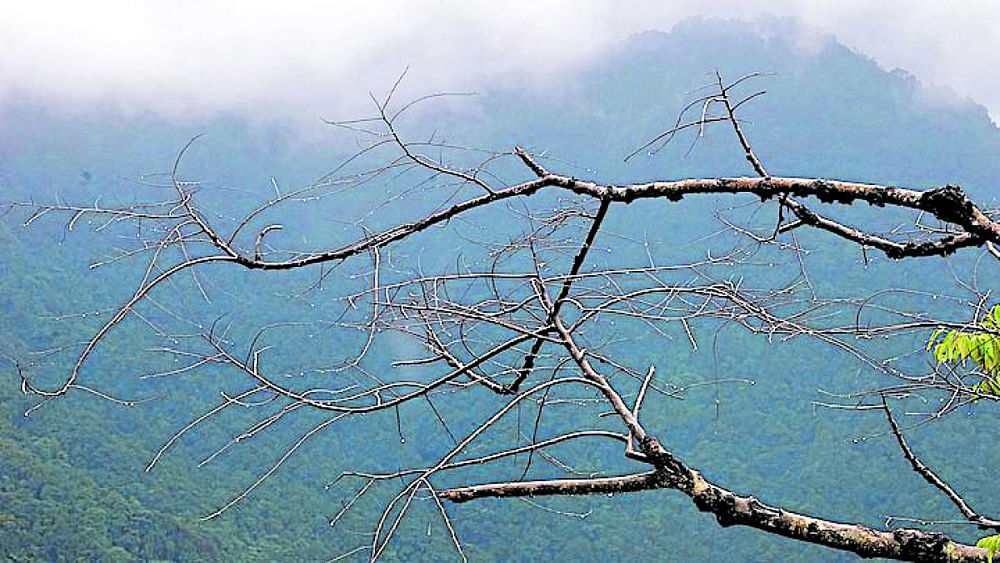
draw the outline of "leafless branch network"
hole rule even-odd
[[[750,145],[739,110],[765,92],[736,93],[763,75],[755,73],[727,82],[718,72],[711,92],[690,102],[672,126],[626,157],[655,153],[686,130],[701,136],[711,126],[728,123],[740,144],[754,177],[685,179],[612,186],[560,174],[526,148],[483,153],[440,140],[408,141],[399,122],[416,105],[443,95],[427,96],[394,108],[396,85],[382,100],[373,96],[374,117],[329,123],[359,134],[364,146],[331,174],[306,187],[286,192],[272,179],[273,194],[238,218],[222,220],[199,201],[200,184],[182,179],[181,166],[196,137],[178,153],[169,177],[170,198],[160,202],[118,206],[16,203],[10,206],[27,209],[26,226],[50,215],[66,216],[69,231],[85,218],[99,220],[98,231],[133,224],[141,234],[134,246],[93,264],[98,267],[145,258],[145,267],[131,294],[83,344],[61,384],[41,386],[15,362],[23,391],[44,403],[77,390],[131,406],[91,385],[90,359],[119,325],[151,308],[169,312],[190,332],[174,333],[146,320],[169,343],[158,351],[185,359],[181,366],[143,375],[148,378],[183,378],[205,368],[224,369],[246,383],[168,438],[145,467],[148,472],[188,433],[236,406],[259,413],[256,422],[201,463],[305,410],[322,415],[248,487],[205,518],[218,517],[252,493],[310,438],[342,422],[380,413],[395,423],[401,440],[405,440],[400,408],[424,411],[449,444],[435,462],[423,466],[345,472],[326,487],[354,480],[361,485],[329,522],[334,526],[378,487],[397,487],[365,544],[345,554],[367,553],[372,561],[383,555],[414,503],[431,503],[460,559],[467,558],[447,505],[488,497],[534,497],[673,489],[690,498],[698,510],[712,512],[722,526],[741,525],[862,555],[910,560],[980,561],[983,552],[937,533],[911,529],[887,531],[810,516],[766,504],[713,483],[678,457],[657,437],[663,429],[642,415],[648,402],[679,400],[704,381],[678,381],[647,339],[699,351],[705,335],[729,326],[770,342],[811,341],[846,354],[887,383],[819,403],[836,408],[884,411],[899,447],[916,472],[950,499],[965,519],[984,528],[998,529],[997,521],[979,514],[912,452],[891,412],[889,400],[923,394],[947,398],[922,424],[983,398],[968,375],[932,366],[925,374],[913,371],[912,353],[886,353],[883,336],[906,342],[934,328],[969,328],[969,323],[942,320],[894,306],[891,293],[845,298],[821,298],[811,281],[797,233],[813,230],[895,259],[942,256],[973,246],[996,256],[1000,225],[955,185],[925,190],[826,179],[771,176]],[[768,227],[722,216],[724,230],[742,241],[734,248],[686,262],[658,264],[645,242],[641,263],[620,262],[606,247],[625,244],[608,225],[633,211],[627,204],[644,199],[675,206],[697,195],[718,198],[746,195],[776,201],[776,221]],[[315,278],[295,298],[334,288],[342,294],[325,300],[321,318],[269,323],[249,332],[237,317],[200,322],[157,302],[157,291],[188,274],[206,303],[224,289],[207,282],[209,265],[282,274],[305,269]],[[406,187],[348,225],[360,234],[354,240],[317,250],[284,248],[297,226],[289,206],[357,192],[381,184]],[[337,340],[355,347],[342,359],[329,358],[309,374],[284,372],[290,352],[275,345],[274,333],[299,330],[359,336]],[[862,202],[886,213],[894,209],[920,215],[912,232],[878,233],[821,215],[822,206],[853,210]],[[588,471],[556,453],[575,443],[620,452],[624,472]],[[764,256],[789,256],[793,275],[783,283],[751,282],[734,273]],[[513,460],[520,464],[508,480],[470,484],[464,471]],[[456,263],[424,271],[416,241],[430,240]],[[409,197],[420,202],[414,216],[387,227],[385,206]],[[477,414],[473,425],[449,423],[455,410]],[[517,417],[514,439],[498,437],[497,427]],[[760,374],[738,374],[715,382],[754,383]],[[478,165],[462,166],[455,155],[483,156]],[[572,409],[574,417],[552,416],[558,409]],[[520,168],[523,181],[503,181]],[[565,478],[528,478],[553,473],[570,474]],[[380,165],[351,172],[372,159]],[[550,433],[563,420],[574,424]]]

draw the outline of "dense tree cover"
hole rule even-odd
[[[202,426],[150,474],[141,468],[178,426],[216,404],[219,389],[236,390],[223,373],[209,370],[185,379],[140,380],[178,358],[143,352],[162,344],[135,320],[95,360],[105,390],[160,399],[127,410],[82,395],[54,402],[25,419],[20,415],[28,406],[12,377],[0,396],[6,417],[0,431],[0,548],[15,558],[327,558],[350,549],[375,513],[363,508],[330,530],[328,522],[352,491],[322,487],[344,469],[427,463],[449,442],[414,412],[402,410],[401,433],[418,438],[401,443],[393,416],[373,417],[369,424],[349,424],[309,445],[237,509],[209,522],[196,522],[252,481],[313,421],[295,420],[229,450],[201,469],[193,467],[252,423],[249,415],[236,413],[219,425]],[[497,146],[515,140],[589,167],[577,174],[610,182],[648,178],[741,174],[745,165],[729,136],[709,136],[685,159],[683,144],[670,146],[657,157],[622,166],[620,156],[664,127],[711,64],[728,71],[775,70],[767,95],[752,109],[754,142],[773,173],[852,178],[927,186],[955,181],[986,202],[999,165],[987,156],[1000,145],[1000,136],[977,105],[929,105],[912,77],[880,70],[873,62],[833,43],[808,53],[775,33],[769,40],[726,23],[694,22],[669,33],[638,36],[579,75],[569,88],[539,92],[501,86],[482,94],[475,128],[468,125],[469,110],[422,115],[413,130],[439,125],[471,146]],[[809,342],[787,345],[729,331],[715,352],[639,339],[626,344],[635,362],[659,365],[672,385],[691,386],[683,401],[650,402],[645,415],[668,430],[677,452],[722,480],[799,509],[877,525],[888,515],[953,519],[953,509],[910,472],[885,432],[884,419],[818,409],[811,401],[876,385],[878,379],[835,351]],[[792,544],[748,530],[720,529],[670,495],[647,493],[630,497],[484,502],[458,506],[454,515],[471,558],[652,558],[668,552],[679,559],[849,558],[810,546]],[[121,301],[137,272],[127,263],[102,275],[86,275],[88,264],[103,255],[107,234],[62,231],[63,223],[43,218],[26,231],[11,221],[0,223],[0,305],[5,353],[15,356],[77,340],[101,320],[92,313]],[[166,168],[189,133],[153,122],[102,128],[100,115],[76,130],[57,119],[2,149],[5,190],[41,199],[56,192],[80,201],[108,193],[127,201],[140,188],[117,179]],[[199,196],[209,207],[246,208],[257,196],[228,188],[267,191],[269,174],[293,185],[329,168],[329,154],[301,154],[296,143],[264,145],[273,135],[221,122],[187,164],[213,182]],[[931,293],[954,294],[953,279],[939,275],[945,263],[894,263],[816,235],[806,235],[807,263],[818,291],[842,296],[880,285],[912,287]],[[617,237],[643,239],[656,260],[676,262],[732,247],[731,239],[690,245],[718,228],[708,220],[719,203],[701,201],[674,210],[638,203],[608,221]],[[985,511],[991,506],[990,451],[976,452],[982,461],[960,464],[967,444],[985,441],[997,420],[991,409],[969,406],[959,415],[921,428],[912,440]],[[292,300],[287,295],[311,283],[309,275],[273,280],[253,273],[218,272],[209,289],[218,312],[237,312],[258,325],[310,314],[323,303]],[[432,510],[417,513],[386,555],[399,559],[425,558],[448,549]],[[341,234],[325,208],[304,206],[295,235],[319,246]],[[337,341],[302,347],[278,362],[289,371],[322,363]],[[553,449],[592,468],[620,468],[618,451]],[[908,306],[937,307],[940,314],[967,314],[960,300],[889,296]],[[767,251],[739,273],[767,283],[795,273],[769,267]],[[341,203],[341,218],[366,213],[386,196],[376,189]],[[443,415],[457,431],[469,428],[468,405],[443,405]],[[165,297],[181,309],[202,306],[191,287],[170,289]],[[404,246],[398,254],[421,257],[427,267],[456,260]],[[126,141],[141,129],[161,132],[156,145]],[[977,258],[964,252],[947,261],[960,272]],[[571,539],[511,542],[539,531]],[[425,248],[450,239],[450,233],[430,233]],[[165,311],[146,311],[153,324],[170,321]],[[953,533],[969,541],[977,532],[960,526]],[[71,153],[69,146],[82,140],[90,153]],[[57,322],[42,317],[90,312]],[[644,261],[635,250],[617,260]],[[627,533],[620,528],[623,513],[632,520]],[[396,222],[391,214],[371,221]],[[252,308],[239,295],[253,296]]]

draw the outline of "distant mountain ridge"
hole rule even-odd
[[[660,156],[623,165],[620,158],[673,123],[676,114],[719,69],[728,80],[749,72],[774,72],[748,86],[769,91],[747,108],[748,131],[762,156],[779,173],[821,175],[931,183],[960,182],[976,190],[992,181],[1000,170],[1000,131],[990,120],[985,108],[966,99],[951,99],[902,70],[884,71],[873,60],[789,18],[766,18],[753,22],[694,18],[680,22],[670,32],[650,31],[636,34],[555,84],[537,85],[515,76],[502,76],[478,89],[478,112],[455,117],[450,110],[464,101],[437,101],[410,132],[443,129],[456,139],[504,150],[518,142],[546,149],[552,154],[598,170],[617,181],[656,177],[669,166],[668,176],[745,173],[740,154],[732,154],[727,132],[716,133],[684,159],[689,142],[685,137]],[[52,167],[75,183],[82,170],[98,169],[98,177],[162,170],[175,152],[194,133],[208,133],[188,159],[210,162],[203,171],[237,180],[242,174],[256,182],[272,174],[306,182],[344,152],[343,132],[330,130],[330,143],[321,140],[321,125],[305,141],[289,126],[231,114],[209,121],[169,122],[153,114],[124,114],[109,108],[64,114],[25,100],[0,110],[0,121],[6,130],[19,132],[0,140],[0,180],[9,186],[11,174],[28,167],[37,179],[40,155],[56,156],[79,169],[61,171],[62,163],[45,162],[43,179]],[[129,165],[101,166],[115,161],[117,152]],[[419,84],[419,75],[406,79]]]
[[[833,37],[813,38],[805,48],[794,19],[772,19],[750,24],[741,21],[692,19],[678,24],[670,32],[648,31],[631,37],[581,70],[563,90],[521,92],[518,83],[492,85],[484,106],[515,106],[491,121],[509,138],[516,138],[518,131],[540,140],[551,153],[606,171],[614,181],[655,177],[687,175],[706,176],[748,173],[747,169],[727,130],[709,131],[709,138],[685,157],[691,135],[681,135],[673,148],[658,156],[623,165],[620,157],[672,125],[680,108],[699,95],[697,88],[715,80],[716,68],[728,81],[750,72],[775,73],[752,81],[743,91],[767,90],[767,94],[747,105],[748,134],[773,174],[822,176],[932,184],[951,182],[969,184],[974,194],[994,181],[1000,172],[1000,130],[990,120],[985,107],[964,99],[948,100],[921,85],[917,78],[901,70],[885,71],[871,59],[835,41]]]

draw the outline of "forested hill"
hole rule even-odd
[[[995,202],[1000,171],[1000,134],[983,107],[929,87],[904,71],[881,69],[871,58],[786,20],[757,22],[689,20],[668,32],[651,31],[630,38],[595,60],[541,82],[512,74],[475,86],[476,98],[436,98],[399,124],[402,134],[497,150],[524,144],[556,172],[608,182],[752,174],[732,134],[720,126],[693,145],[689,131],[654,156],[623,157],[672,125],[679,111],[720,73],[729,80],[750,72],[774,73],[751,80],[744,91],[768,90],[746,107],[747,132],[771,174],[850,179],[924,187],[958,182],[984,204]],[[392,427],[347,426],[305,446],[235,510],[207,523],[196,521],[253,482],[308,426],[290,422],[198,469],[197,464],[250,423],[238,415],[226,424],[202,426],[151,473],[141,471],[165,439],[219,400],[220,381],[240,375],[214,371],[192,378],[139,379],[163,366],[146,351],[160,342],[138,323],[125,325],[93,364],[101,382],[120,394],[158,399],[128,409],[82,394],[51,402],[25,419],[33,400],[22,396],[13,366],[0,363],[0,555],[15,559],[329,559],[353,547],[376,513],[361,511],[348,525],[327,525],[351,492],[323,486],[344,469],[379,468],[386,458],[380,444],[400,459],[434,459],[450,444],[437,438],[399,443],[394,418],[371,418]],[[925,514],[953,520],[953,509],[909,470],[891,441],[854,439],[883,430],[883,420],[814,409],[818,389],[843,392],[868,387],[874,380],[836,352],[815,345],[775,347],[747,337],[734,337],[722,357],[661,348],[642,351],[645,360],[672,367],[671,380],[683,385],[728,375],[753,376],[756,386],[708,386],[644,414],[669,429],[670,444],[696,467],[709,468],[713,479],[798,510],[881,525],[886,514]],[[353,148],[343,130],[286,126],[267,116],[172,118],[106,107],[66,110],[19,98],[0,112],[0,200],[129,202],[156,192],[143,185],[161,178],[190,137],[205,133],[184,159],[184,176],[206,180],[198,201],[222,216],[245,210],[272,191],[271,176],[285,186],[302,185],[331,171]],[[556,499],[542,508],[519,501],[482,501],[454,508],[455,520],[470,556],[477,560],[784,560],[794,558],[848,560],[852,557],[745,529],[723,529],[668,491],[613,498]],[[0,352],[29,363],[32,351],[57,348],[89,337],[104,312],[129,295],[141,270],[139,261],[91,271],[88,266],[122,242],[86,223],[67,233],[66,217],[46,216],[23,229],[24,211],[14,210],[0,218]],[[866,270],[859,251],[822,235],[804,237],[821,287],[837,293],[870,293],[902,281],[933,292],[955,291],[943,258],[897,265],[877,256]],[[978,468],[997,466],[1000,454],[982,447],[973,464],[962,446],[993,439],[999,417],[982,407],[919,429],[912,440],[987,513],[999,507],[992,477]],[[658,262],[679,261],[678,246],[718,229],[711,214],[732,201],[694,198],[674,208],[638,203],[609,219],[615,233],[633,240],[647,239]],[[342,223],[381,204],[387,190],[375,185],[344,200],[340,207],[297,208],[285,235],[308,244],[336,240]],[[433,559],[449,548],[445,540],[425,535],[435,515],[415,515],[387,555],[399,559]],[[250,291],[258,304],[277,304],[293,284],[266,286],[260,278],[206,270],[206,276],[219,274],[219,293]],[[199,303],[195,289],[168,289],[162,297],[189,308]],[[297,312],[280,304],[279,311],[241,310],[247,324],[272,322],[272,314]],[[55,382],[71,364],[70,355],[57,364],[33,375]],[[386,224],[413,219],[404,205],[377,217]],[[412,70],[405,90],[420,96],[420,74]],[[288,350],[291,359],[313,360],[319,350]],[[527,170],[505,168],[506,178],[528,179]],[[647,255],[619,253],[617,259],[644,262]],[[361,97],[386,85],[356,85]],[[963,264],[976,259],[972,251],[951,258]],[[954,532],[967,541],[976,533],[965,526]],[[681,252],[704,256],[705,248],[695,246]]]
[[[489,131],[541,147],[597,171],[606,181],[634,181],[641,179],[751,173],[728,130],[712,133],[690,153],[691,135],[681,135],[678,142],[655,158],[637,158],[622,164],[622,157],[672,125],[681,107],[707,92],[704,87],[715,82],[717,69],[728,82],[751,72],[774,73],[750,81],[745,93],[766,89],[767,94],[749,103],[747,132],[759,155],[774,175],[798,175],[925,183],[958,182],[977,190],[994,182],[1000,167],[995,156],[1000,150],[1000,137],[985,108],[936,86],[924,84],[903,69],[883,70],[874,60],[814,31],[801,30],[791,19],[755,23],[695,19],[681,23],[669,32],[650,31],[624,40],[619,47],[570,77],[560,78],[543,91],[534,90],[513,78],[493,84],[487,97]]]
[[[799,29],[793,20],[777,20],[754,23],[695,19],[680,23],[671,32],[649,31],[623,40],[616,48],[585,66],[540,82],[520,75],[498,76],[492,83],[476,85],[473,99],[441,98],[403,128],[413,136],[431,131],[471,146],[503,150],[519,142],[579,165],[579,175],[609,181],[748,173],[729,131],[711,134],[689,153],[691,137],[684,137],[656,157],[621,162],[625,155],[671,126],[680,109],[714,82],[716,69],[729,81],[750,72],[771,73],[752,82],[748,89],[768,91],[748,106],[749,134],[772,173],[930,183],[957,182],[976,191],[992,183],[1000,166],[994,156],[1000,148],[1000,135],[983,107],[937,86],[924,84],[904,70],[880,68],[875,61],[827,37]],[[22,98],[6,105],[0,113],[5,129],[18,132],[0,139],[4,184],[41,193],[77,190],[85,170],[87,183],[116,181],[167,169],[179,148],[194,134],[205,133],[205,141],[187,157],[191,169],[209,178],[253,188],[272,175],[294,185],[314,179],[350,150],[349,136],[318,123],[305,133],[282,125],[280,117],[225,115],[214,118],[165,118],[153,114],[101,106],[64,111]],[[333,106],[326,115],[307,116],[310,120],[357,118]],[[414,95],[427,93],[414,73],[404,84]]]

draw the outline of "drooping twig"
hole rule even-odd
[[[985,517],[979,514],[969,505],[967,501],[916,456],[906,441],[901,430],[892,413],[884,394],[881,397],[882,405],[892,432],[897,441],[904,456],[911,466],[923,479],[942,492],[959,510],[968,520],[977,524],[983,529],[991,529],[1000,531],[1000,521]]]

